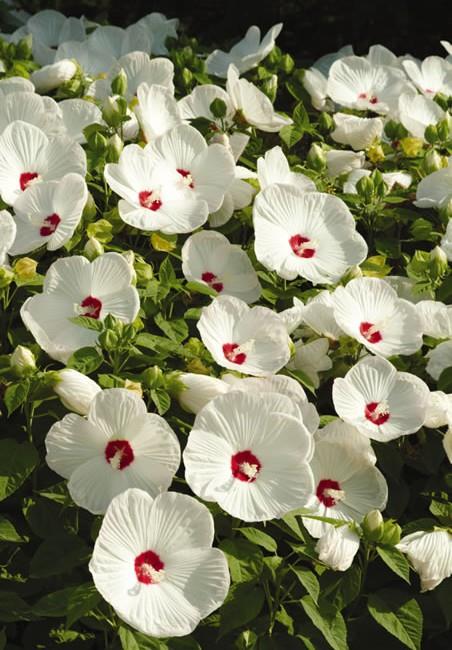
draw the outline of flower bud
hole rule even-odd
[[[82,215],[82,219],[88,222],[90,222],[94,220],[96,216],[97,211],[95,202],[90,192],[89,191],[86,203],[84,207]]]
[[[118,95],[125,95],[127,91],[127,87],[128,83],[127,76],[123,68],[121,68],[117,76],[112,80],[111,85],[111,89],[113,94]]]
[[[323,171],[326,167],[326,155],[322,148],[318,144],[314,143],[311,147],[307,155],[307,162],[309,167],[317,171]]]
[[[384,521],[380,511],[378,510],[371,510],[365,517],[362,523],[362,527],[363,533],[366,539],[370,541],[376,542],[381,541],[384,531]]]
[[[10,358],[10,365],[17,376],[22,377],[33,373],[36,369],[35,357],[29,349],[21,345],[18,345]]]
[[[318,541],[315,548],[321,561],[335,571],[346,571],[351,565],[360,545],[360,539],[358,535],[346,525],[338,527],[330,525],[327,531]]]
[[[452,217],[452,198],[451,198],[444,204],[443,204],[439,211],[441,218],[447,223]]]
[[[26,282],[35,278],[36,275],[37,261],[27,257],[25,257],[16,261],[14,265],[14,272],[16,279],[20,282]]]
[[[421,139],[413,137],[405,137],[400,140],[400,145],[404,154],[408,157],[415,157],[419,155],[422,150],[423,146],[423,142]]]
[[[375,164],[381,162],[385,160],[385,155],[382,146],[378,143],[374,143],[367,151],[367,156],[370,161]]]
[[[109,162],[117,163],[119,160],[121,154],[124,147],[124,144],[118,134],[115,134],[109,138],[107,146],[106,160]]]
[[[327,112],[326,111],[322,111],[319,116],[319,125],[320,129],[324,132],[328,132],[333,130],[335,126],[334,120],[332,116]]]
[[[151,265],[147,263],[142,259],[137,259],[135,262],[134,267],[136,275],[136,280],[137,284],[145,284],[153,278],[153,270]]]
[[[141,383],[126,379],[124,384],[124,388],[133,392],[139,396],[141,399],[143,396],[143,392]]]
[[[84,247],[84,255],[91,261],[98,257],[104,253],[104,248],[102,244],[94,237],[90,237]]]
[[[444,142],[448,140],[450,131],[450,126],[448,118],[446,118],[442,120],[436,125],[438,136],[441,142]]]
[[[356,184],[356,188],[359,196],[364,199],[365,203],[368,204],[372,202],[374,191],[374,183],[372,179],[368,176],[364,176],[358,180]]]
[[[422,166],[425,172],[429,174],[442,168],[443,166],[443,157],[434,149],[430,149],[426,154],[423,159]]]
[[[102,332],[101,332],[98,338],[99,343],[105,350],[110,351],[115,350],[119,343],[119,337],[112,329],[108,329]]]
[[[447,272],[448,268],[448,260],[446,254],[440,246],[436,246],[430,253],[430,263],[431,275],[433,279],[440,278]]]
[[[79,372],[73,369],[66,368],[58,372],[58,380],[54,387],[54,391],[67,409],[81,415],[87,415],[92,401],[97,393],[101,391],[100,386],[93,380]]]
[[[156,388],[162,385],[163,381],[163,373],[159,366],[155,366],[147,368],[142,374],[142,380],[147,388]]]
[[[9,269],[5,267],[0,267],[0,289],[6,288],[8,286],[13,282],[14,278],[14,273]]]
[[[17,43],[16,48],[16,58],[26,60],[32,58],[32,38],[31,34],[29,34],[23,38]]]
[[[290,74],[294,68],[295,64],[294,59],[288,54],[284,54],[281,58],[280,62],[280,66],[282,70],[285,74]]]
[[[137,280],[137,275],[134,267],[135,261],[135,255],[133,251],[132,250],[128,250],[123,252],[122,255],[126,260],[132,272],[132,284],[136,286]]]
[[[430,144],[434,144],[439,140],[438,131],[436,125],[432,124],[430,124],[425,128],[424,135],[424,139]]]
[[[391,545],[395,545],[400,542],[401,534],[401,527],[395,522],[391,520],[385,521],[383,535],[380,541],[385,544]]]
[[[113,238],[112,229],[113,229],[112,225],[108,220],[104,219],[99,220],[88,225],[86,230],[89,238],[95,237],[100,243],[105,244],[110,242]]]

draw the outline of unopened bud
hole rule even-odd
[[[434,279],[442,277],[447,271],[448,269],[448,260],[446,254],[440,246],[436,246],[430,253],[430,264],[431,274]]]
[[[367,151],[367,156],[370,161],[375,164],[381,162],[385,159],[385,155],[381,144],[377,143],[371,146]]]
[[[121,154],[124,147],[124,144],[118,134],[115,134],[109,138],[107,146],[106,160],[109,162],[117,163],[119,160]]]
[[[15,276],[19,282],[26,282],[35,278],[36,274],[37,262],[31,258],[25,257],[16,261],[14,265],[14,272]]]
[[[0,289],[4,289],[12,283],[14,279],[14,273],[9,269],[5,267],[0,266]]]
[[[362,523],[362,527],[363,533],[366,539],[370,541],[376,542],[381,541],[384,531],[384,521],[380,511],[378,510],[371,510],[365,517]]]
[[[385,544],[391,545],[395,545],[400,542],[401,534],[401,528],[398,524],[391,520],[387,520],[384,525],[384,530],[382,538],[380,541]]]
[[[104,253],[104,248],[102,244],[94,237],[90,237],[85,245],[84,250],[84,255],[91,261],[98,257]]]
[[[438,131],[436,125],[432,124],[430,124],[425,128],[424,135],[424,139],[430,144],[434,144],[438,141],[439,137]]]
[[[431,149],[425,154],[423,161],[422,166],[424,170],[427,174],[434,173],[432,172],[437,171],[443,167],[443,157],[435,149]]]
[[[127,91],[127,87],[128,83],[127,76],[124,70],[122,67],[118,74],[111,83],[111,89],[113,94],[118,95],[125,95]]]
[[[136,394],[141,398],[143,397],[143,392],[141,383],[126,379],[124,384],[124,388],[135,393]]]
[[[163,373],[159,366],[154,366],[146,369],[142,374],[142,380],[146,387],[151,388],[156,388],[162,385],[163,381]]]
[[[18,345],[10,358],[10,365],[17,376],[22,377],[33,373],[36,369],[35,357],[29,349],[21,345]]]
[[[318,144],[314,143],[311,147],[307,155],[307,162],[309,167],[317,171],[323,171],[326,167],[326,155],[322,148]]]
[[[368,204],[372,202],[374,191],[374,183],[372,179],[368,176],[364,176],[358,180],[356,184],[356,188],[359,196],[364,199],[365,203]]]
[[[421,139],[413,137],[405,137],[400,140],[400,145],[404,154],[408,157],[417,157],[422,150],[423,146],[423,142]]]
[[[88,193],[88,197],[82,213],[82,219],[86,221],[86,222],[90,222],[94,220],[96,216],[97,211],[95,202],[93,197],[89,191]]]

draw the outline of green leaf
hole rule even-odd
[[[318,600],[320,593],[320,587],[319,582],[315,574],[311,570],[306,567],[292,567],[292,570],[295,574],[302,585],[306,590],[316,605],[318,604]]]
[[[287,369],[288,374],[298,381],[307,388],[314,396],[316,390],[314,385],[311,379],[302,371],[298,369],[296,370],[291,370]]]
[[[263,568],[263,553],[256,545],[246,540],[236,539],[225,539],[220,543],[220,547],[226,555],[231,575],[233,581],[238,583],[250,581],[260,576]]]
[[[293,112],[292,117],[296,126],[301,129],[305,130],[309,126],[310,120],[309,122],[309,117],[307,112],[302,101],[300,101],[295,108]]]
[[[29,540],[18,533],[13,523],[6,518],[0,515],[0,542],[6,542],[23,543]]]
[[[28,395],[29,389],[29,384],[28,380],[24,380],[19,383],[13,384],[7,387],[4,396],[4,401],[8,411],[8,417],[23,404],[26,400]]]
[[[340,612],[330,605],[329,603],[323,602],[318,606],[309,594],[301,599],[301,603],[307,615],[315,626],[323,635],[328,644],[335,650],[348,650],[347,637],[347,629],[343,618]]]
[[[252,621],[259,615],[264,603],[265,597],[264,592],[261,588],[249,583],[240,583],[232,586],[225,602],[220,611],[221,618],[220,623],[219,639],[232,630],[243,626]]]
[[[87,329],[99,332],[103,331],[104,326],[102,321],[98,319],[85,316],[77,316],[69,319],[74,324]]]
[[[378,544],[376,549],[380,557],[391,570],[409,584],[410,582],[409,575],[410,569],[408,561],[405,556],[394,546]]]
[[[187,323],[182,319],[177,319],[170,321],[165,320],[161,314],[157,314],[154,319],[156,324],[166,335],[169,338],[177,343],[180,343],[188,337],[189,331]]]
[[[160,283],[168,287],[172,285],[176,282],[177,284],[177,278],[169,256],[167,256],[163,261],[160,266],[159,271],[159,277]]]
[[[67,606],[66,626],[71,628],[72,624],[97,606],[101,599],[100,595],[92,583],[85,583],[73,589],[69,596]]]
[[[91,553],[89,548],[81,538],[74,535],[66,534],[44,540],[38,548],[30,563],[30,576],[40,578],[68,572],[75,567],[86,563],[89,558]]]
[[[452,393],[452,367],[448,367],[442,371],[438,381],[437,389],[441,391],[448,393],[446,394]]]
[[[419,605],[415,599],[404,593],[387,589],[369,595],[368,604],[368,609],[371,615],[377,623],[386,629],[389,633],[397,638],[404,645],[412,650],[420,650],[422,637],[423,619],[422,611]]]
[[[304,134],[304,129],[299,127],[295,125],[286,125],[280,130],[279,134],[281,139],[287,147],[289,149],[290,149],[301,140]]]
[[[103,356],[93,347],[85,347],[78,350],[72,354],[67,363],[67,367],[77,370],[83,374],[88,375],[96,371],[103,363]]]
[[[238,531],[252,543],[262,547],[268,551],[273,553],[277,551],[277,543],[271,536],[264,532],[256,528],[250,527],[238,528]]]
[[[157,408],[159,415],[164,415],[169,409],[171,405],[171,398],[169,394],[165,390],[161,389],[151,389],[150,394],[151,398]]]
[[[119,629],[119,634],[122,650],[168,650],[168,644],[158,639],[149,637],[137,632],[121,626]]]
[[[0,440],[0,501],[5,499],[19,488],[33,471],[39,462],[39,456],[34,446],[28,442],[21,444],[12,439],[8,439]]]
[[[6,623],[24,620],[30,620],[32,617],[30,608],[24,600],[17,594],[11,591],[0,591],[0,619],[2,623]]]

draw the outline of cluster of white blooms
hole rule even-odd
[[[225,554],[213,547],[214,519],[202,501],[216,503],[226,513],[245,522],[266,522],[302,508],[303,524],[316,541],[319,560],[336,570],[347,570],[360,546],[363,519],[370,511],[386,509],[389,488],[371,443],[385,443],[426,429],[443,427],[444,452],[452,463],[452,396],[429,388],[452,363],[452,309],[427,290],[425,295],[415,291],[414,278],[363,272],[371,246],[348,202],[336,195],[360,197],[373,173],[372,162],[391,122],[400,126],[421,148],[429,142],[431,128],[450,120],[450,113],[433,98],[452,95],[452,62],[436,55],[419,62],[409,56],[398,57],[378,44],[361,57],[347,47],[318,61],[304,73],[303,82],[315,108],[331,118],[331,138],[338,147],[311,148],[310,157],[324,167],[323,185],[316,184],[315,175],[293,168],[289,152],[272,145],[250,166],[244,153],[255,135],[276,134],[294,125],[292,118],[278,112],[259,86],[243,76],[270,54],[283,25],[275,25],[262,39],[256,25],[228,53],[217,49],[206,57],[206,70],[219,84],[202,83],[180,98],[175,91],[175,68],[167,53],[166,38],[177,38],[178,21],[154,12],[125,29],[95,24],[47,10],[30,17],[16,32],[1,37],[15,44],[31,33],[34,60],[41,66],[27,79],[13,76],[0,79],[0,255],[1,269],[9,273],[16,257],[34,253],[51,261],[41,286],[20,306],[21,319],[40,349],[63,366],[77,350],[99,346],[99,326],[111,315],[127,326],[143,316],[133,263],[118,246],[91,255],[88,245],[73,254],[70,243],[82,226],[93,183],[88,126],[109,124],[122,110],[127,117],[109,143],[117,152],[102,168],[104,190],[117,206],[117,223],[129,237],[158,235],[166,243],[181,234],[181,279],[211,295],[197,315],[196,330],[217,373],[187,371],[180,374],[179,403],[197,417],[182,449],[175,430],[138,395],[125,387],[103,389],[92,379],[70,368],[60,369],[55,391],[71,412],[53,424],[45,439],[47,465],[66,480],[74,504],[104,517],[89,566],[97,589],[123,619],[141,632],[158,637],[187,635],[225,600],[230,584]],[[440,165],[420,177],[397,168],[382,174],[383,192],[411,188],[411,206],[451,216],[452,157],[441,156]],[[404,536],[398,546],[421,576],[423,590],[432,589],[452,572],[452,534],[441,527]],[[320,428],[320,415],[297,379],[318,388],[326,375],[333,380],[326,389],[335,411],[332,421]],[[252,250],[231,242],[227,231],[237,211],[243,211],[254,240]],[[445,219],[435,254],[445,269],[452,258],[452,222]],[[294,290],[284,295],[294,306],[277,312],[262,282],[269,280]],[[57,101],[59,91],[77,76],[85,81],[83,95]],[[333,374],[334,353],[344,340],[350,351],[340,371]],[[173,480],[182,461],[189,496],[174,490]],[[413,358],[426,370],[421,379],[407,360]],[[196,126],[202,121],[210,123],[209,138]],[[18,351],[11,365],[20,370],[22,357]],[[299,298],[301,282],[309,294]]]

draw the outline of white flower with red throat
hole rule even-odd
[[[15,240],[17,230],[15,221],[8,211],[4,210],[0,210],[0,268],[4,266],[8,267],[8,254]]]
[[[182,248],[182,271],[187,280],[206,284],[220,294],[236,296],[248,303],[253,302],[259,298],[261,291],[261,286],[256,273],[247,254],[240,246],[232,245],[223,234],[213,231],[202,231],[192,235],[187,239]]]
[[[276,393],[257,394],[234,391],[217,397],[198,413],[183,455],[187,482],[195,494],[204,500],[215,501],[229,514],[245,521],[262,521],[281,517],[292,510],[305,505],[313,488],[312,474],[308,464],[312,454],[312,438],[302,421],[298,407],[287,397]]]
[[[68,480],[68,489],[75,503],[95,514],[103,514],[114,497],[130,487],[138,487],[155,496],[169,487],[180,463],[180,447],[176,435],[163,418],[155,414],[148,413],[144,401],[133,392],[122,388],[114,388],[98,392],[91,401],[86,419],[74,413],[66,415],[63,419],[52,426],[46,437],[47,463],[50,468]]]
[[[226,78],[230,64],[234,64],[241,74],[253,68],[269,54],[275,45],[275,40],[280,33],[283,26],[282,23],[278,23],[269,29],[261,41],[261,32],[258,26],[254,25],[249,28],[243,38],[233,46],[229,52],[225,52],[217,49],[210,53],[206,60],[207,73],[219,77]]]
[[[133,277],[131,268],[123,256],[113,251],[102,255],[90,263],[85,257],[75,256],[59,259],[50,266],[44,280],[43,292],[27,299],[21,309],[22,320],[42,349],[54,359],[66,363],[72,353],[80,348],[96,344],[98,332],[82,327],[71,321],[74,317],[83,316],[102,321],[109,313],[125,323],[133,323],[138,313],[140,304],[137,289],[131,285]]]
[[[68,174],[58,181],[44,181],[33,185],[16,200],[14,207],[17,230],[16,238],[11,250],[11,254],[20,255],[28,253],[44,245],[51,251],[59,249],[70,240],[81,219],[83,210],[87,200],[88,192],[84,179],[79,174]]]
[[[345,333],[354,338],[375,354],[385,357],[401,354],[406,355],[413,354],[422,347],[422,325],[421,320],[414,305],[406,300],[398,297],[396,292],[384,279],[363,277],[351,280],[345,287],[338,287],[333,295],[335,305],[334,310],[334,315],[338,324]]]
[[[15,121],[6,128],[0,137],[0,191],[2,198],[7,204],[12,205],[31,184],[44,180],[57,180],[70,173],[76,173],[84,177],[86,173],[86,156],[81,146],[67,136],[61,136],[50,138],[38,127],[21,121]]]
[[[366,258],[367,246],[363,238],[356,232],[354,219],[344,202],[340,199],[331,195],[315,192],[302,192],[293,186],[276,184],[270,186],[258,195],[254,203],[253,216],[255,231],[255,250],[257,258],[267,269],[274,270],[284,279],[293,280],[299,275],[314,283],[336,283],[350,267],[360,263]]]
[[[434,589],[445,579],[452,575],[452,535],[449,529],[442,529],[436,528],[431,531],[418,531],[403,537],[397,547],[398,550],[406,554],[415,570],[419,574],[421,581],[421,592],[429,591]]]
[[[420,63],[415,61],[409,60],[404,61],[403,65],[407,74],[419,90],[426,96],[432,98],[438,93],[442,93],[448,96],[452,94],[452,65],[440,56],[429,56]]]
[[[327,91],[330,97],[338,104],[344,107],[371,111],[382,114],[387,114],[396,108],[399,96],[403,92],[410,89],[411,85],[407,80],[403,72],[392,67],[373,64],[363,57],[349,56],[336,61],[330,68],[327,86]]]
[[[228,69],[227,76],[226,90],[236,111],[240,111],[247,122],[258,129],[267,132],[279,132],[283,126],[289,125],[293,122],[291,118],[284,117],[276,113],[272,103],[268,97],[252,83],[245,79],[240,79],[238,70],[235,66],[231,64]]]
[[[131,226],[147,231],[156,230],[169,234],[190,232],[205,223],[209,212],[213,212],[220,207],[225,193],[234,178],[234,158],[222,145],[216,144],[209,146],[197,130],[187,125],[179,125],[142,149],[137,144],[125,147],[117,164],[111,163],[105,166],[105,178],[114,191],[123,198],[118,205],[121,218]]]
[[[372,460],[365,445],[361,441],[361,434],[351,428],[343,433],[342,441],[337,431],[333,426],[330,430],[322,429],[315,434],[315,452],[310,464],[314,477],[314,490],[309,505],[312,509],[312,514],[316,516],[360,522],[367,512],[373,509],[384,509],[387,501],[388,489],[384,476],[375,466],[375,460]],[[312,536],[321,537],[328,531],[330,524],[303,516],[303,522]]]
[[[111,604],[120,618],[139,631],[153,637],[166,637],[185,636],[191,633],[202,619],[221,606],[228,592],[230,580],[226,558],[221,550],[212,547],[214,532],[213,518],[205,506],[192,497],[178,493],[165,492],[154,499],[140,489],[129,489],[112,501],[102,522],[89,566],[96,587],[106,601]]]
[[[429,395],[429,389],[423,381],[414,375],[404,372],[397,372],[393,365],[383,358],[368,356],[350,369],[344,378],[336,378],[333,385],[333,402],[337,413],[342,419],[356,427],[359,431],[372,439],[384,442],[416,432],[423,424],[426,418]]]
[[[280,146],[276,146],[267,151],[264,156],[257,160],[257,168],[259,184],[262,190],[275,183],[292,185],[302,191],[315,191],[316,187],[314,182],[304,174],[291,171],[288,161]]]
[[[204,344],[220,366],[243,373],[259,376],[269,376],[279,371],[290,359],[290,342],[284,322],[276,313],[265,307],[258,306],[251,308],[243,301],[233,296],[218,296],[209,306],[204,307],[197,326]]]

